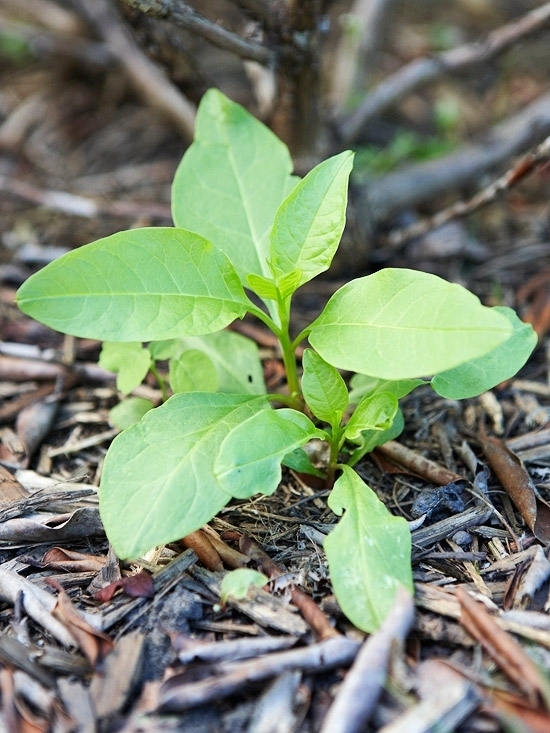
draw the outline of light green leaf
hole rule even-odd
[[[113,425],[121,430],[124,430],[139,422],[146,412],[154,408],[153,402],[147,399],[139,397],[129,397],[118,404],[109,411],[109,420]]]
[[[221,331],[206,336],[185,338],[180,341],[180,349],[188,348],[200,351],[206,355],[214,365],[216,370],[218,383],[218,391],[237,394],[265,394],[266,390],[262,367],[257,346],[255,342],[248,338],[232,331]]]
[[[204,352],[194,349],[188,349],[178,355],[170,360],[169,375],[170,386],[174,392],[190,392],[195,391],[216,392],[218,387],[218,380],[216,368],[211,359]]]
[[[321,478],[325,478],[325,474],[313,465],[306,451],[302,448],[296,448],[285,456],[282,461],[282,465],[300,473],[309,474]]]
[[[331,581],[335,594],[344,613],[357,627],[368,633],[374,632],[380,625],[392,607],[397,588],[401,585],[412,592],[411,554],[411,541],[409,528],[405,519],[391,515],[376,495],[350,467],[342,466],[343,471],[328,499],[329,506],[338,516],[345,512],[335,529],[325,538],[324,547],[328,561]]]
[[[117,373],[117,388],[124,394],[128,394],[140,384],[147,374],[151,365],[151,355],[148,349],[143,347],[140,342],[117,343],[113,342],[103,342],[98,365],[109,371]]]
[[[519,369],[524,365],[537,343],[537,337],[531,325],[523,322],[512,309],[505,307],[495,307],[495,310],[505,316],[513,327],[513,331],[511,337],[501,345],[497,347],[484,356],[461,365],[455,368],[434,376],[431,383],[436,392],[449,399],[462,399],[476,396],[516,374]]]
[[[177,339],[170,339],[163,341],[153,341],[149,343],[148,347],[152,357],[156,361],[166,360],[176,355],[181,350],[180,341]]]
[[[269,582],[269,578],[264,574],[249,568],[237,568],[224,576],[221,582],[220,589],[220,600],[224,605],[230,596],[236,599],[240,599],[245,598],[251,586],[260,588],[264,586]]]
[[[25,313],[57,330],[79,336],[108,341],[138,341],[163,340],[186,335],[198,335],[217,331],[244,315],[250,303],[228,258],[197,234],[179,229],[157,227],[121,232],[71,251],[29,278],[18,291],[18,304]]]
[[[257,493],[270,494],[274,492],[281,479],[281,463],[285,456],[296,448],[300,447],[313,438],[325,436],[304,414],[292,409],[283,408],[278,410],[261,411],[252,415],[229,432],[221,445],[214,463],[214,471],[221,487],[236,498],[247,498]]]
[[[401,409],[398,409],[394,419],[389,428],[385,430],[367,430],[361,433],[359,446],[352,452],[347,462],[348,465],[353,466],[365,455],[373,451],[376,447],[396,438],[401,434],[404,428],[404,418]]]
[[[116,437],[106,455],[100,487],[100,513],[108,537],[119,558],[135,558],[155,546],[180,539],[212,519],[231,497],[221,486],[214,475],[213,467],[214,459],[224,438],[236,427],[257,411],[270,410],[266,397],[201,393],[186,393],[173,396],[162,406],[148,412],[141,421]]]
[[[267,260],[269,249],[269,234],[277,208],[298,181],[291,174],[293,166],[288,149],[270,130],[241,107],[216,90],[211,89],[203,97],[199,106],[196,123],[195,140],[185,154],[176,172],[172,192],[172,215],[176,225],[197,232],[208,239],[229,256],[244,285],[249,274],[268,275]]]
[[[434,275],[411,270],[387,268],[369,276],[351,281],[334,294],[321,314],[311,326],[309,341],[325,360],[339,368],[389,380],[398,380],[432,375],[484,355],[509,338],[513,329],[507,318],[493,309],[482,306],[477,297],[457,284],[451,284]]]
[[[302,389],[306,403],[315,417],[335,427],[339,426],[348,404],[348,392],[345,382],[335,367],[331,366],[319,355],[311,349],[305,349],[303,357],[303,366]]]
[[[398,400],[407,395],[420,385],[427,384],[426,380],[418,379],[407,379],[394,381],[381,379],[362,374],[354,374],[350,380],[350,384],[349,403],[356,406],[362,398],[367,394],[372,394],[382,392],[389,392],[395,395]]]
[[[300,271],[301,277],[296,288],[329,268],[339,243],[345,225],[348,182],[353,163],[353,155],[349,150],[320,163],[297,185],[278,209],[272,229],[269,263],[272,274],[278,279],[295,270]]]
[[[259,298],[266,299],[275,300],[277,299],[278,291],[277,287],[273,279],[251,273],[246,278],[246,284]]]
[[[398,409],[398,401],[394,394],[387,392],[380,392],[365,396],[358,404],[346,426],[344,434],[346,439],[353,442],[363,442],[362,433],[368,430],[386,431],[390,428],[392,424]]]

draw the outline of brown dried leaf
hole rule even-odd
[[[124,577],[111,583],[95,593],[94,598],[102,602],[109,602],[117,590],[121,589],[128,595],[132,597],[138,597],[151,598],[155,595],[153,580],[149,574],[144,572],[140,572],[133,575]]]
[[[19,414],[16,421],[16,432],[25,447],[26,459],[26,464],[42,441],[50,432],[58,410],[59,401],[59,397],[55,395],[51,395],[43,400],[39,400],[25,407]]]
[[[510,634],[499,627],[496,621],[490,615],[482,604],[473,600],[465,590],[459,587],[456,592],[461,608],[460,622],[472,637],[482,646],[501,669],[526,695],[532,707],[538,707],[545,694],[545,683],[537,667]]]
[[[27,491],[7,469],[0,465],[0,495],[1,499],[0,506],[13,502],[27,499],[29,495]]]
[[[223,571],[224,567],[220,556],[210,540],[201,529],[191,533],[181,540],[181,544],[188,549],[193,549],[200,561],[210,570],[215,572],[219,571]]]
[[[493,689],[490,702],[483,707],[486,709],[498,719],[505,723],[516,725],[515,730],[520,730],[526,733],[547,733],[550,729],[550,716],[547,710],[542,706],[536,709],[528,708],[524,698],[516,696],[502,690]]]
[[[105,657],[114,647],[112,640],[104,633],[93,628],[78,611],[72,603],[69,597],[59,584],[51,578],[45,580],[59,591],[56,606],[51,614],[65,625],[92,666],[96,669],[100,669]]]
[[[99,572],[105,564],[107,558],[64,549],[60,547],[54,547],[45,553],[41,560],[42,567],[49,567],[62,570],[69,572]]]
[[[536,537],[542,542],[546,543],[550,542],[550,506],[539,497],[532,481],[521,459],[506,447],[504,443],[492,436],[482,439],[482,448],[489,464],[493,470],[528,526]]]

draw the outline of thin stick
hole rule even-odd
[[[356,141],[369,121],[380,114],[416,89],[446,74],[456,74],[494,59],[519,41],[543,29],[550,24],[550,3],[546,3],[521,17],[489,33],[484,42],[468,43],[431,57],[414,60],[389,77],[368,95],[363,103],[339,129],[345,145]]]
[[[390,246],[397,247],[410,240],[424,234],[430,230],[441,226],[456,218],[463,217],[492,202],[550,159],[550,137],[547,137],[535,150],[524,157],[503,175],[492,182],[486,187],[477,193],[467,201],[460,200],[431,216],[402,229],[393,230],[388,236],[387,241]]]
[[[128,6],[157,19],[166,20],[186,30],[196,34],[213,44],[242,58],[255,61],[263,65],[271,65],[276,60],[273,51],[261,44],[245,39],[221,26],[197,12],[180,0],[124,0]]]

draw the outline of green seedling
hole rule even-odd
[[[325,475],[332,492],[327,503],[341,519],[327,537],[325,546],[332,583],[342,608],[352,622],[367,632],[377,628],[390,608],[398,585],[412,589],[409,527],[403,518],[393,516],[352,468],[364,454],[401,432],[403,421],[398,400],[428,379],[439,394],[456,399],[477,395],[518,371],[536,344],[533,332],[508,308],[487,308],[466,289],[420,271],[388,269],[351,281],[334,294],[318,317],[299,334],[291,332],[291,301],[297,289],[330,267],[344,227],[352,152],[344,152],[319,164],[301,180],[293,175],[289,151],[266,127],[214,89],[204,95],[198,114],[195,140],[183,157],[173,181],[173,228],[146,228],[120,232],[70,252],[31,277],[17,292],[22,311],[62,332],[105,341],[101,362],[118,373],[119,389],[128,394],[150,370],[158,379],[167,399],[157,408],[142,400],[117,414],[121,426],[131,425],[115,438],[107,453],[99,491],[101,516],[109,539],[120,558],[135,558],[154,546],[178,540],[212,519],[230,500],[275,492],[281,479],[281,465]],[[224,328],[249,313],[277,336],[289,388],[283,395],[266,393],[257,348],[251,341]],[[314,438],[327,442],[330,456],[326,467],[313,466],[304,447]],[[296,351],[306,339],[310,342],[299,370]],[[355,372],[350,392],[339,370]],[[160,361],[168,363],[168,376],[161,376]]]

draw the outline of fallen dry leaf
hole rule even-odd
[[[48,567],[63,570],[69,572],[98,572],[102,569],[106,562],[106,558],[95,555],[81,553],[69,550],[59,547],[53,547],[45,553],[41,560],[42,567]]]
[[[505,724],[509,725],[511,730],[520,730],[524,733],[548,733],[550,730],[550,716],[548,712],[543,706],[533,709],[527,706],[524,699],[518,696],[514,695],[502,690],[494,689],[491,693],[490,701],[482,707],[495,717]]]
[[[216,572],[225,570],[219,554],[213,545],[210,538],[200,529],[191,533],[181,540],[181,544],[188,549],[192,549],[196,554],[201,562],[210,570]]]
[[[128,595],[132,597],[137,597],[152,598],[155,594],[153,580],[149,574],[144,572],[140,572],[133,575],[124,577],[114,581],[100,590],[94,593],[94,598],[102,602],[109,602],[117,590],[121,589]]]
[[[539,497],[532,481],[521,459],[514,453],[500,440],[492,436],[482,436],[482,448],[489,464],[535,537],[546,544],[550,541],[550,506]]]
[[[101,669],[104,658],[114,647],[112,640],[106,634],[93,628],[77,610],[66,593],[55,579],[49,578],[44,581],[58,590],[57,602],[51,614],[65,625],[94,669]]]

